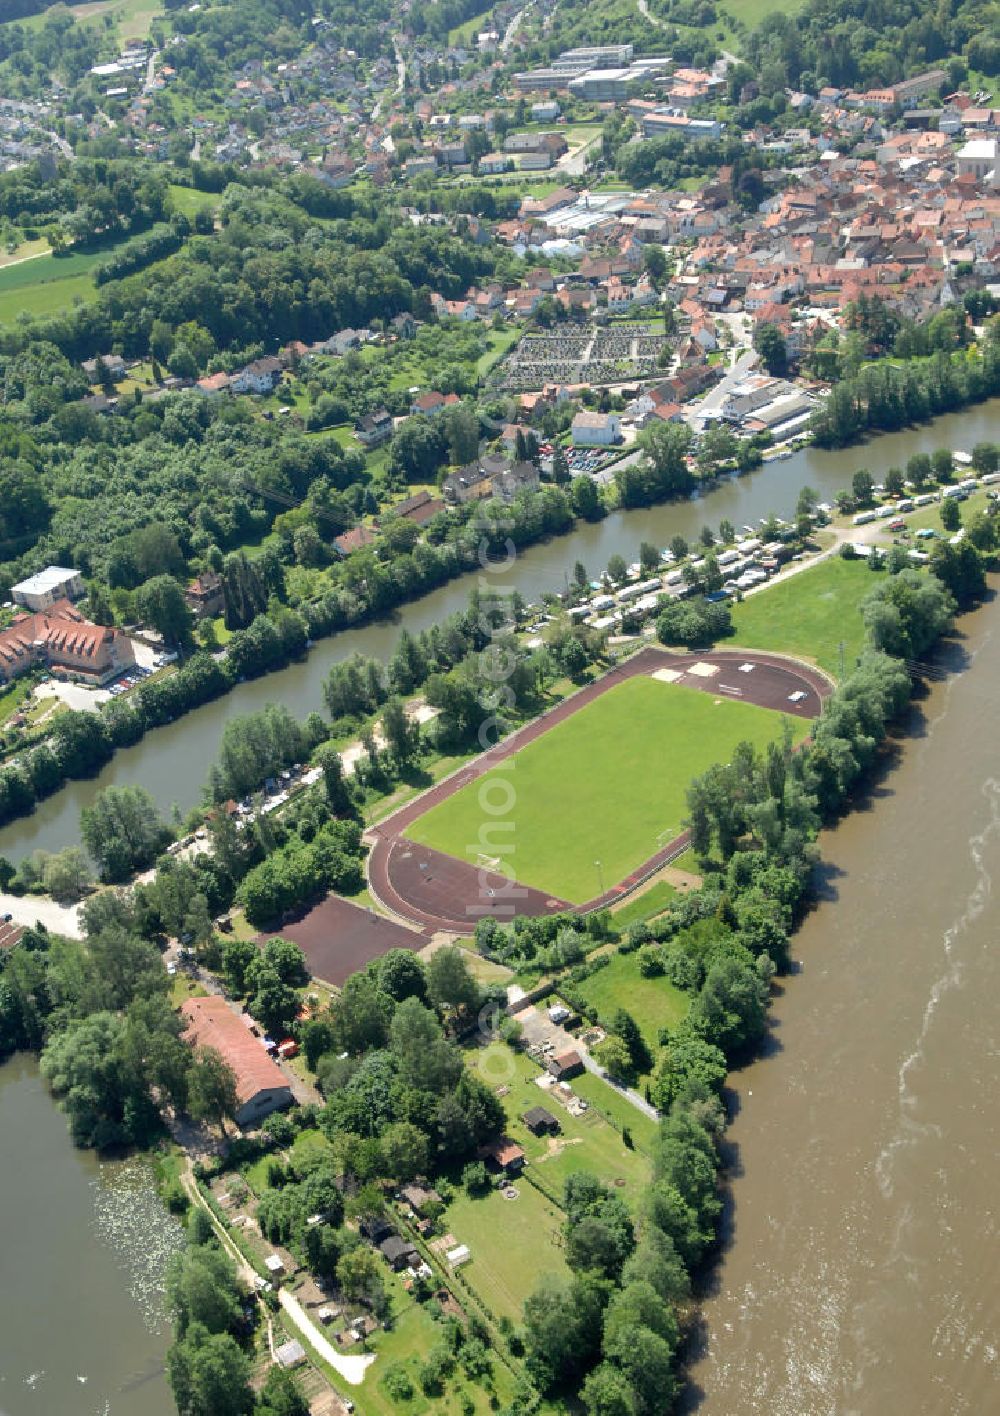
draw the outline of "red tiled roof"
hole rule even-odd
[[[232,1069],[236,1078],[237,1095],[241,1104],[245,1104],[261,1091],[287,1087],[288,1083],[282,1072],[267,1054],[260,1040],[252,1035],[224,999],[216,996],[190,997],[182,1005],[180,1011],[189,1024],[184,1037],[189,1044],[215,1048]]]

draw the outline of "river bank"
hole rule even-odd
[[[274,674],[240,684],[231,693],[195,709],[176,722],[149,732],[137,746],[121,749],[95,777],[71,783],[38,805],[34,814],[0,829],[0,853],[17,862],[34,849],[59,850],[77,840],[80,813],[105,786],[133,784],[147,788],[164,809],[176,803],[183,814],[197,804],[227,719],[282,700],[301,718],[323,708],[323,684],[332,666],[358,652],[386,661],[394,651],[402,627],[416,634],[466,606],[473,578],[464,576],[402,608],[394,617],[322,640],[304,660]],[[592,575],[604,569],[613,554],[633,560],[643,539],[663,547],[678,533],[693,542],[706,522],[716,527],[726,518],[738,528],[772,514],[792,516],[801,486],[811,485],[822,499],[832,500],[837,491],[850,485],[853,470],[866,464],[875,475],[919,452],[941,447],[966,448],[981,440],[1000,439],[1000,399],[839,453],[810,447],[746,476],[728,479],[689,501],[614,513],[599,523],[580,523],[570,534],[535,545],[519,555],[507,575],[491,577],[491,583],[518,590],[530,601],[546,592],[562,588],[576,559],[582,561]]]
[[[998,1220],[992,1169],[1000,1138],[993,1098],[1000,1079],[1000,1036],[994,1000],[1000,987],[1000,959],[994,945],[1000,914],[992,884],[1000,865],[1000,796],[993,750],[1000,708],[990,686],[1000,666],[995,603],[966,616],[937,656],[948,675],[912,705],[902,729],[897,760],[857,810],[820,838],[820,902],[794,939],[795,970],[773,1000],[771,1044],[763,1058],[730,1077],[733,1119],[726,1136],[730,1186],[723,1253],[702,1301],[702,1343],[682,1410],[702,1416],[748,1416],[752,1413],[878,1416],[887,1411],[970,1413],[993,1409],[998,1360],[994,1319],[1000,1294],[991,1255]]]

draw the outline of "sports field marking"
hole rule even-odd
[[[652,678],[659,681],[667,683],[673,683],[682,676],[682,671],[664,668],[653,671]]]
[[[688,668],[687,672],[696,677],[709,678],[715,677],[719,672],[719,666],[710,663],[699,661]]]

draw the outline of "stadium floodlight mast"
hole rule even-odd
[[[600,892],[603,896],[604,890],[604,882],[602,861],[599,859],[595,859],[594,864],[598,872],[598,876],[600,889]]]

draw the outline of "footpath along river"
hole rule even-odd
[[[73,783],[40,805],[33,815],[0,829],[0,853],[16,862],[35,849],[57,850],[78,841],[80,812],[106,785],[137,784],[147,788],[165,809],[175,802],[185,813],[198,802],[227,719],[281,700],[299,717],[323,708],[322,685],[332,665],[358,652],[388,660],[404,627],[417,634],[465,606],[474,581],[468,575],[402,608],[395,619],[340,634],[317,645],[306,660],[276,674],[238,686],[232,693],[148,734],[139,745],[119,752],[95,779]],[[594,577],[616,552],[633,561],[643,539],[663,547],[678,533],[693,541],[707,522],[717,529],[722,519],[753,525],[771,513],[791,516],[801,487],[809,484],[826,500],[850,484],[853,471],[865,465],[878,477],[892,465],[903,465],[912,453],[944,447],[969,450],[979,440],[1000,440],[1000,399],[960,413],[836,453],[810,448],[743,478],[730,479],[701,497],[681,503],[619,513],[520,553],[510,573],[490,577],[493,585],[519,589],[528,600],[562,587],[578,559]]]
[[[705,1350],[690,1372],[695,1389],[683,1410],[705,1416],[980,1416],[1000,1410],[1000,1279],[997,1266],[1000,1042],[1000,600],[963,619],[959,649],[941,657],[959,671],[934,687],[915,711],[899,762],[872,793],[871,803],[821,839],[826,896],[793,941],[800,969],[774,1004],[774,1048],[732,1079],[739,1107],[727,1137],[735,1157],[728,1245],[704,1304]]]

